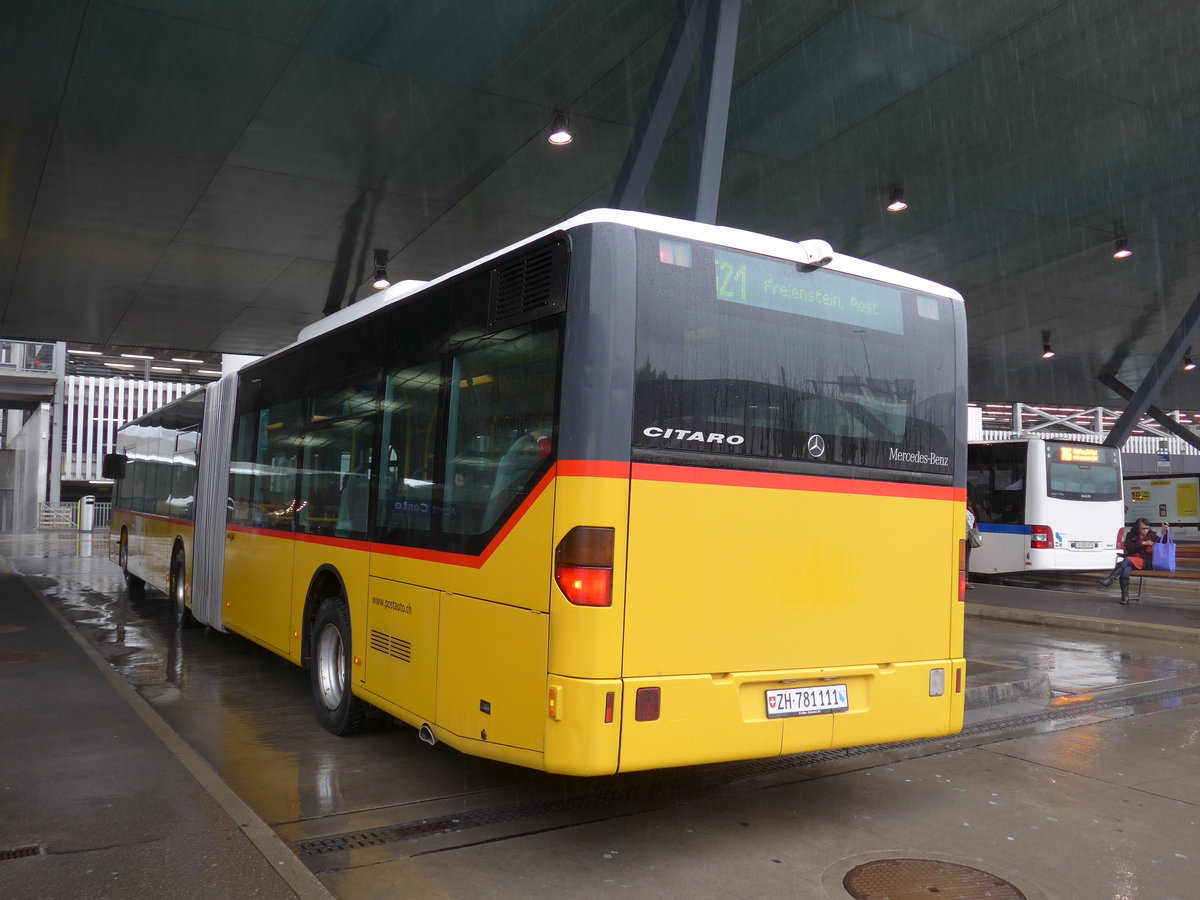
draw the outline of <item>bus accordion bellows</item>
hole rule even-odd
[[[1120,450],[1093,443],[1037,438],[970,442],[967,466],[968,494],[982,537],[982,544],[970,552],[970,572],[984,574],[1028,571],[1109,570],[1115,563],[1125,519]]]
[[[964,696],[965,318],[960,295],[939,285],[833,252],[822,242],[795,242],[634,212],[594,210],[422,286],[402,285],[308,327],[297,342],[123,428],[108,468],[118,480],[112,526],[118,561],[133,584],[142,579],[169,593],[179,623],[235,632],[309,669],[318,720],[334,734],[356,732],[373,706],[466,753],[553,772],[588,775],[779,755],[949,734],[961,729]]]

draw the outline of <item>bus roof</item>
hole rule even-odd
[[[296,341],[275,353],[280,353],[398,301],[428,286],[443,282],[550,235],[595,223],[617,224],[682,238],[719,245],[805,264],[811,262],[812,244],[820,244],[832,251],[824,242],[791,241],[726,226],[712,225],[641,212],[603,208],[589,210],[429,281],[401,281],[371,297],[348,306],[307,326],[299,332]],[[962,301],[959,293],[943,285],[871,262],[842,254],[831,253],[831,260],[823,267],[836,271],[887,283],[906,289]]]

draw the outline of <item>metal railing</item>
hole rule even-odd
[[[50,529],[78,529],[78,511],[79,507],[78,503],[63,502],[55,503],[39,502],[37,526],[39,530]]]
[[[38,530],[60,530],[67,529],[76,530],[80,528],[81,520],[81,504],[77,501],[56,503],[38,502]],[[98,502],[93,504],[92,531],[107,531],[111,516],[111,502]]]

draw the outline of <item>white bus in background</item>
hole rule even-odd
[[[1119,450],[1097,444],[1032,438],[1018,440],[970,443],[968,449],[968,498],[975,511],[983,545],[970,551],[971,573],[1002,573],[1055,570],[1107,570],[1113,567],[1125,519],[1120,455]]]

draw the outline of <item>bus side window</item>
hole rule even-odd
[[[443,531],[467,536],[486,533],[530,491],[552,452],[558,367],[558,331],[530,325],[464,342],[453,359],[450,388],[447,464]]]
[[[374,444],[371,419],[357,416],[310,428],[303,437],[299,513],[300,526],[309,532],[347,537],[364,537],[367,527],[371,457]]]
[[[300,430],[301,402],[294,399],[269,408],[250,410],[238,416],[237,431],[231,466],[232,524],[291,530],[295,504],[295,479],[298,460],[294,437]]]
[[[396,536],[405,531],[428,532],[432,527],[435,484],[432,475],[435,465],[442,379],[440,363],[430,363],[424,366],[407,368],[389,373],[385,382],[382,423],[380,437],[380,471],[376,512],[376,523],[384,533]]]

